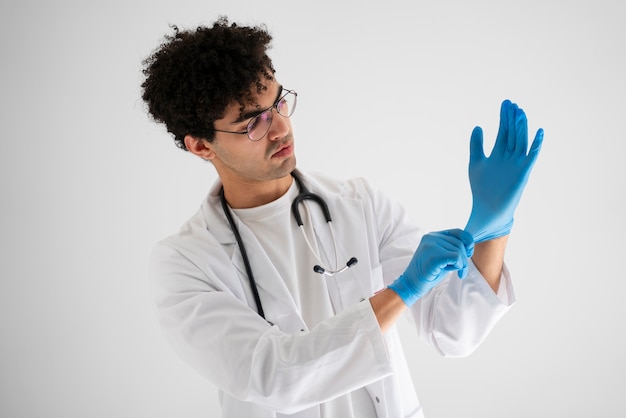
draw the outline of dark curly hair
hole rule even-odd
[[[165,35],[165,41],[143,62],[145,79],[141,86],[143,90],[142,96],[154,120],[165,124],[167,131],[173,135],[177,146],[185,151],[184,137],[188,135],[212,141],[215,133],[213,122],[223,117],[226,106],[236,100],[243,106],[252,101],[251,89],[255,86],[259,93],[267,88],[265,81],[273,79],[275,71],[267,53],[272,37],[264,27],[253,27],[239,26],[235,23],[229,24],[227,17],[222,16],[210,27],[199,27],[193,31],[181,31],[173,25],[174,35]]]

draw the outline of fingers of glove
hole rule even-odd
[[[458,263],[458,253],[462,252],[461,248],[464,248],[461,242],[455,237],[436,232],[428,234],[423,237],[416,251],[410,264],[405,272],[417,282],[422,281],[431,282],[435,282],[442,277],[445,271],[450,265],[454,265]]]
[[[526,162],[529,169],[533,166],[541,150],[544,136],[544,132],[543,129],[539,129],[536,134],[534,139],[531,145]]]
[[[466,253],[467,249],[464,241],[473,244],[469,235],[464,231],[458,229],[431,233],[424,235],[409,265],[403,274],[393,283],[389,287],[397,293],[409,307],[420,297],[431,289],[445,276],[448,271],[455,271],[465,269],[468,262]]]
[[[527,151],[528,147],[528,127],[527,118],[523,110],[517,107],[515,115],[515,141],[513,153],[517,156],[526,156]]]
[[[483,143],[483,133],[482,129],[477,125],[473,130],[471,135],[470,142],[470,162],[483,160],[485,157]]]
[[[520,115],[520,110],[516,104],[512,103],[511,104],[508,110],[508,128],[506,146],[506,151],[508,154],[512,154],[515,152],[517,140],[518,133],[517,132],[517,121],[523,114],[524,120],[525,118],[523,111]]]
[[[490,155],[502,155],[507,147],[507,143],[509,128],[509,120],[510,110],[512,103],[507,99],[502,102],[500,112],[500,122],[498,131],[495,143],[492,151]]]
[[[448,271],[452,271],[461,270],[467,268],[469,259],[464,245],[458,240],[454,242],[449,242],[442,246],[447,250],[444,258],[442,257],[442,266],[443,270]]]
[[[458,253],[461,263],[451,266],[450,265],[445,268],[446,271],[450,271],[457,270],[457,274],[460,279],[464,279],[467,275],[468,270],[469,258],[473,255],[474,247],[474,240],[472,234],[466,231],[458,229],[453,230],[443,231],[443,233],[459,239],[463,248],[458,249],[462,252]]]
[[[467,266],[469,257],[468,250],[465,244],[459,237],[460,236],[471,241],[473,248],[473,238],[467,232],[460,230],[449,230],[435,236],[433,243],[436,247],[431,252],[431,260],[435,261],[431,274],[438,275],[437,269],[448,271],[453,271],[466,268]]]
[[[475,241],[474,240],[473,235],[465,230],[459,229],[451,229],[449,230],[442,231],[443,234],[454,237],[459,240],[462,244],[466,253],[467,257],[471,257],[473,254]]]
[[[461,269],[457,271],[458,278],[462,280],[463,279],[467,277],[468,271],[468,267]]]

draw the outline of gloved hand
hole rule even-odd
[[[542,145],[543,137],[543,130],[539,128],[527,155],[528,139],[528,132],[526,114],[516,105],[505,99],[501,107],[499,130],[490,156],[486,158],[484,153],[482,128],[476,126],[472,133],[470,143],[469,177],[473,201],[471,213],[465,230],[473,236],[475,242],[480,242],[506,235],[510,232],[514,221],[514,213]]]
[[[467,273],[468,261],[474,250],[474,243],[471,234],[459,229],[452,229],[424,235],[404,273],[388,287],[398,294],[407,306],[411,306],[432,288],[437,285],[446,274],[451,271],[458,271],[459,278],[464,278]]]

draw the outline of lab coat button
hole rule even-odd
[[[376,402],[379,403],[380,403],[380,399],[377,397],[375,397]]]

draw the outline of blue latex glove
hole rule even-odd
[[[459,229],[452,229],[424,235],[408,266],[403,274],[388,287],[393,290],[399,295],[406,305],[410,307],[421,297],[440,282],[450,271],[457,271],[459,278],[464,278],[467,273],[468,262],[474,251],[474,243],[471,234]]]
[[[501,107],[500,124],[493,150],[488,158],[484,155],[482,128],[475,127],[471,135],[470,148],[469,177],[473,201],[471,214],[465,228],[473,237],[475,242],[484,241],[509,234],[514,222],[514,213],[542,145],[543,137],[543,130],[539,128],[527,155],[528,141],[528,132],[526,114],[516,105],[505,99]]]

